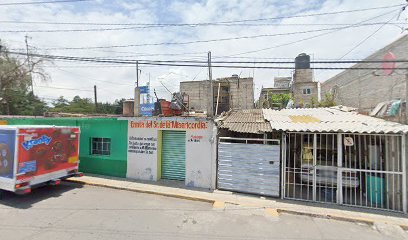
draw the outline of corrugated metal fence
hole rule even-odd
[[[226,138],[220,137],[218,149],[218,188],[232,191],[250,193],[262,195],[279,197],[280,191],[280,140],[253,139],[239,138]]]

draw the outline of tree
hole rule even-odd
[[[285,107],[292,98],[290,94],[271,94],[270,92],[269,97],[269,106],[273,107],[271,108],[276,108],[280,109]]]
[[[338,105],[336,104],[334,95],[330,93],[326,93],[324,98],[320,103],[320,107],[330,107]]]
[[[55,100],[52,104],[53,108],[49,109],[50,112],[76,113],[87,114],[91,114],[96,113],[95,108],[94,102],[89,98],[82,98],[79,96],[75,96],[70,102],[62,96]],[[115,100],[114,103],[104,102],[106,103],[98,103],[98,109],[97,113],[106,114],[122,114],[123,108],[123,103],[126,99],[121,99],[119,100]]]
[[[52,102],[53,107],[56,108],[63,108],[69,105],[69,101],[62,96],[59,97],[59,98]]]
[[[0,114],[13,115],[42,115],[47,108],[47,104],[34,95],[31,88],[33,76],[38,76],[42,81],[46,81],[48,79],[48,75],[42,70],[41,66],[44,61],[41,57],[30,61],[26,58],[24,59],[20,59],[16,57],[11,57],[8,52],[6,47],[0,45]]]

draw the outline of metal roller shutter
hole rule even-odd
[[[274,145],[253,144],[231,143],[219,143],[218,156],[218,188],[233,191],[251,193],[262,195],[278,197],[280,188],[280,145]]]
[[[185,180],[185,170],[186,148],[186,133],[183,131],[163,131],[162,140],[162,179],[178,180],[183,181]]]

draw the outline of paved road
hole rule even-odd
[[[6,195],[4,200],[0,201],[0,239],[28,239],[32,240],[45,239],[56,239],[60,240],[69,239],[110,239],[253,239],[367,239],[371,240],[382,239],[408,239],[408,234],[398,227],[383,225],[369,225],[292,215],[282,215],[278,217],[268,214],[262,209],[246,208],[235,206],[228,206],[224,209],[213,208],[211,204],[105,188],[86,186],[81,186],[65,183],[61,186],[36,189],[31,195],[24,196]]]

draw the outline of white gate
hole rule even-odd
[[[405,151],[405,138],[401,135],[377,134],[295,133],[287,133],[283,138],[285,151],[283,151],[283,176],[282,185],[284,198],[310,201],[336,203],[340,204],[407,212],[407,205]]]
[[[280,140],[276,140],[237,138],[220,137],[218,148],[218,160],[217,183],[219,189],[230,190],[230,191],[250,193],[269,196],[279,197],[280,189]]]

